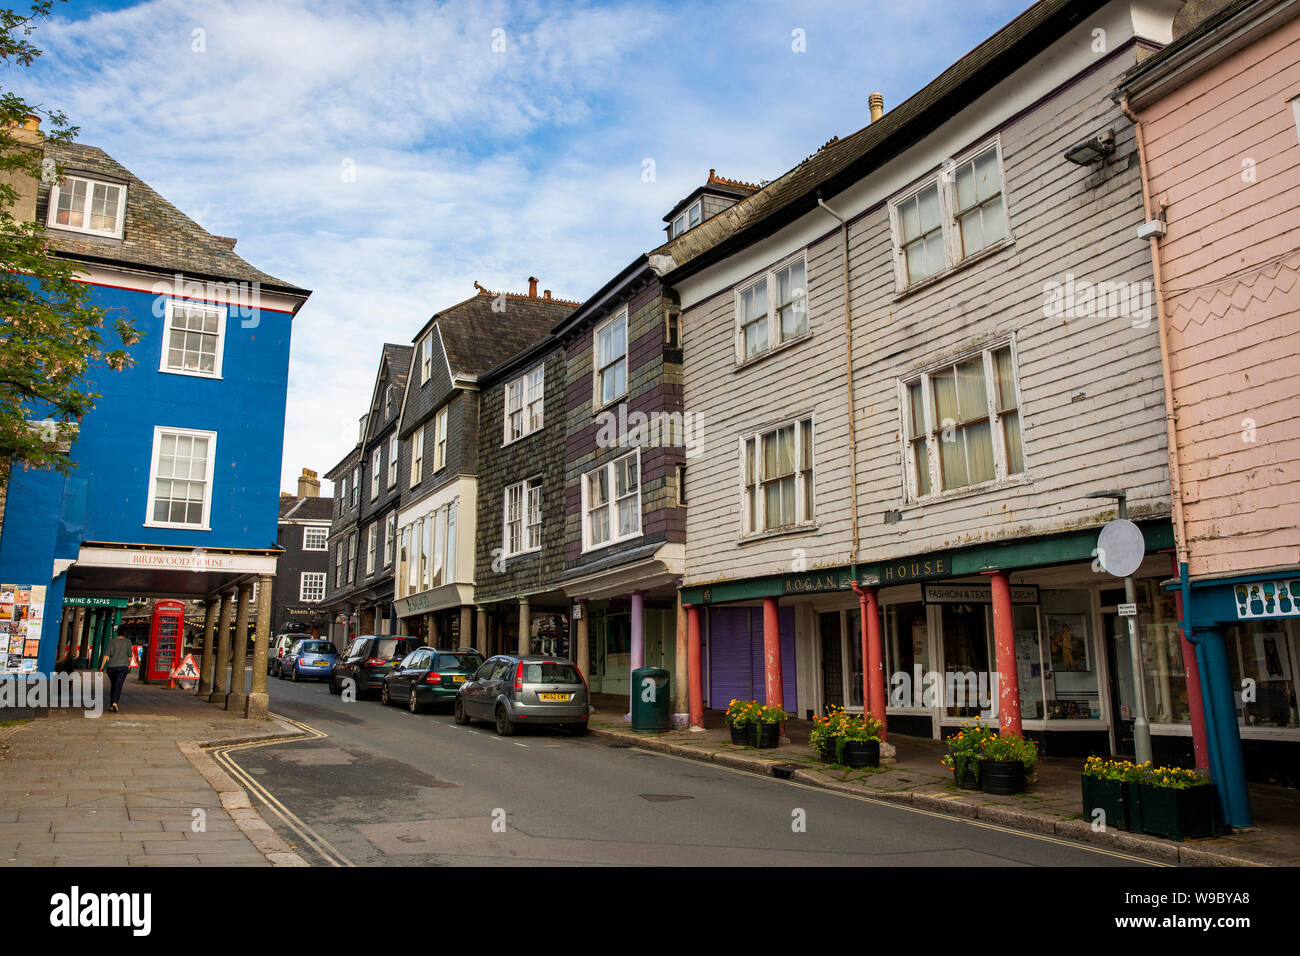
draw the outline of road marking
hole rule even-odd
[[[525,747],[523,748],[527,749],[527,745],[522,743],[517,742],[513,742],[515,746]]]
[[[209,751],[217,762],[246,789],[253,793],[291,830],[330,865],[336,867],[355,867],[353,863],[345,857],[317,832],[293,813],[233,759],[232,751],[260,748],[291,742],[287,740],[275,740],[214,747]],[[270,715],[304,731],[314,740],[325,739],[328,735],[299,721],[277,714]]]
[[[716,769],[765,780],[778,784],[845,798],[871,804],[890,807],[927,816],[1090,852],[1157,867],[1171,867],[1175,864],[1149,859],[1052,836],[1014,829],[969,818],[931,811],[901,803],[825,789],[795,781],[757,774],[752,772],[719,764],[709,763]],[[654,751],[639,751],[648,755],[699,765],[700,761],[690,758]]]

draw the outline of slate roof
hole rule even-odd
[[[334,516],[334,499],[330,497],[313,497],[281,496],[279,504],[279,519],[312,520],[331,521]]]
[[[671,256],[676,265],[670,278],[675,281],[725,258],[814,209],[819,191],[828,200],[923,138],[975,100],[981,94],[1022,67],[1033,56],[1105,4],[1109,0],[1041,0],[944,71],[936,79],[875,122],[838,141],[832,140],[822,149],[762,189],[651,252]]]
[[[580,303],[569,301],[509,293],[480,292],[473,297],[435,314],[431,321],[436,322],[452,373],[457,376],[473,376],[485,372],[525,350],[547,335],[552,327],[570,314]],[[491,306],[498,295],[505,295],[505,312],[494,312]]]
[[[51,248],[60,255],[77,260],[129,266],[171,275],[178,272],[197,278],[259,283],[266,290],[306,296],[310,292],[253,267],[233,251],[234,241],[210,234],[100,148],[80,143],[45,142],[45,154],[71,174],[81,173],[127,184],[127,202],[122,239],[51,229],[47,230]],[[37,199],[37,222],[45,224],[51,186],[41,183]]]

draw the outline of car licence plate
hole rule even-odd
[[[453,676],[452,679],[453,683],[462,683],[466,682],[467,678],[466,676]]]
[[[319,659],[315,661],[315,665],[320,666],[329,664],[329,661],[326,659]]]
[[[548,702],[567,702],[573,695],[561,693],[542,693],[538,695],[540,700]]]

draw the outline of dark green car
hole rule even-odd
[[[451,706],[462,684],[471,679],[484,660],[477,651],[468,648],[455,651],[445,651],[423,646],[411,652],[384,677],[381,699],[384,704],[406,703],[412,713],[418,713],[425,705],[444,704]]]

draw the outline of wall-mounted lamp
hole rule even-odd
[[[1064,156],[1066,160],[1081,166],[1087,166],[1100,161],[1114,152],[1115,147],[1113,130],[1108,129],[1097,136],[1079,143],[1067,150]]]

